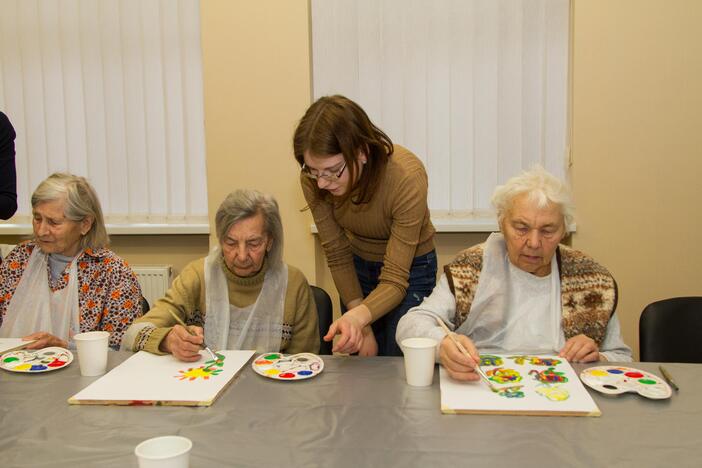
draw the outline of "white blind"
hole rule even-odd
[[[429,177],[429,204],[433,215],[487,216],[491,213],[490,198],[495,186],[537,162],[562,179],[566,174],[568,130],[569,0],[312,0],[313,92],[315,98],[331,94],[343,94],[359,103],[377,125],[387,132],[393,141],[414,151],[424,161]]]
[[[15,222],[27,222],[31,211],[29,196],[39,182],[52,172],[65,171],[86,176],[98,191],[108,224],[207,224],[207,206],[199,0],[3,0],[0,5],[0,109],[8,115],[17,132],[18,210]]]

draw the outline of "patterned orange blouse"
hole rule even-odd
[[[79,254],[77,271],[78,275],[79,326],[81,332],[99,330],[110,332],[110,348],[119,349],[123,334],[135,318],[142,316],[141,303],[141,290],[135,275],[127,263],[110,250],[104,248],[95,250],[87,249]],[[5,313],[27,265],[31,253],[36,246],[31,240],[19,245],[11,251],[0,265],[0,327]],[[56,280],[52,279],[47,264],[47,274],[51,291],[61,290],[68,285],[70,264]]]

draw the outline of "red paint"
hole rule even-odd
[[[258,360],[254,362],[256,363],[254,364],[259,365],[267,365],[272,363],[272,361],[266,360]]]
[[[291,373],[281,373],[283,374],[279,374],[278,377],[283,378],[294,378],[295,376],[295,374]]]
[[[66,364],[64,361],[61,361],[57,359],[55,359],[50,363],[46,365],[49,367],[60,367]]]
[[[631,371],[633,372],[627,372],[624,374],[628,377],[633,378],[640,378],[644,376],[642,373]]]

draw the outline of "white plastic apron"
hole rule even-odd
[[[205,279],[206,309],[204,329],[205,340],[212,349],[254,349],[260,352],[279,351],[282,337],[285,295],[287,288],[287,265],[283,264],[276,268],[269,268],[265,275],[261,291],[255,303],[244,308],[239,308],[230,304],[227,281],[220,247],[213,250],[205,260]]]
[[[550,352],[560,349],[563,343],[562,332],[560,328],[561,306],[559,273],[555,255],[551,262],[550,285],[546,293],[548,297],[536,302],[546,309],[537,311],[529,309],[530,304],[515,300],[515,296],[523,296],[515,288],[519,284],[513,284],[514,274],[510,272],[510,264],[503,235],[499,233],[492,233],[486,241],[483,256],[483,266],[475,296],[467,319],[459,328],[460,332],[469,335],[479,349],[496,353],[516,351],[513,346],[524,347],[524,340],[519,337],[519,330],[524,327],[524,320],[531,320],[535,318],[544,329],[544,335],[551,338],[532,344],[532,349],[518,349],[518,351]]]
[[[68,342],[72,336],[79,332],[79,313],[77,267],[76,258],[72,261],[69,267],[69,278],[67,286],[63,289],[52,292],[49,285],[47,261],[49,256],[36,246],[29,258],[27,266],[8,305],[0,332],[0,337],[22,337],[37,332],[47,332]]]

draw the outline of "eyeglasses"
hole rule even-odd
[[[335,182],[339,180],[343,173],[346,167],[346,161],[343,165],[336,173],[326,173],[324,172],[315,174],[311,172],[311,170],[303,164],[301,172],[304,176],[314,180],[323,179],[330,182]]]

